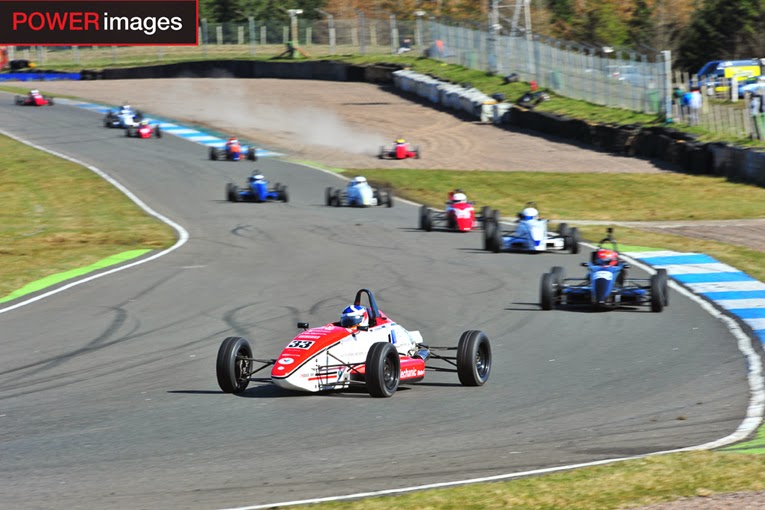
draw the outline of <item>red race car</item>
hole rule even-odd
[[[398,160],[411,158],[418,159],[420,158],[420,151],[419,147],[413,147],[402,138],[395,141],[392,145],[388,147],[382,146],[378,155],[379,159],[396,159]]]
[[[42,95],[38,90],[31,90],[27,96],[15,96],[15,104],[22,106],[50,106],[54,105],[54,101],[52,97]]]
[[[424,205],[420,207],[420,214],[419,229],[431,232],[435,227],[460,232],[468,232],[484,226],[488,218],[497,222],[499,214],[497,210],[493,210],[487,206],[482,207],[480,216],[476,216],[474,203],[468,201],[466,196],[462,190],[458,189],[450,193],[443,212],[434,210]]]
[[[160,127],[157,123],[155,126],[150,125],[148,120],[143,120],[136,126],[127,126],[125,133],[125,137],[148,138],[154,136],[160,139],[162,135]]]

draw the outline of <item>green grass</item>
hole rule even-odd
[[[528,201],[536,202],[544,216],[550,219],[567,219],[612,221],[684,220],[765,218],[765,188],[729,182],[722,178],[670,173],[664,174],[633,174],[506,172],[430,170],[426,171],[377,169],[373,170],[350,170],[343,173],[349,177],[362,173],[370,182],[393,185],[400,196],[419,202],[435,206],[443,205],[448,189],[463,188],[471,199],[499,210],[505,216],[513,216]]]
[[[709,496],[723,493],[765,490],[765,456],[748,456],[737,454],[705,452],[688,452],[650,457],[517,480],[487,483],[345,502],[335,502],[309,505],[320,510],[375,510],[392,509],[423,510],[570,510],[613,510],[671,501],[684,497]]]
[[[47,276],[92,264],[106,257],[130,250],[145,249],[160,249],[172,245],[176,234],[167,226],[146,214],[123,194],[92,172],[80,166],[0,136],[0,195],[4,198],[0,215],[0,253],[3,262],[0,266],[0,298],[29,283]]]

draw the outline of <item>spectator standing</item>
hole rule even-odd
[[[690,125],[699,125],[699,115],[702,105],[702,96],[699,87],[693,87],[691,91],[689,104],[690,120]]]
[[[763,123],[765,115],[763,111],[765,108],[765,104],[763,104],[763,96],[759,91],[763,90],[762,86],[758,91],[759,92],[751,95],[749,104],[749,108],[754,128],[753,137],[759,140],[763,140],[765,137],[764,128],[765,130],[765,124]]]
[[[682,106],[682,102],[684,94],[685,94],[683,90],[680,86],[676,86],[673,91],[672,99],[672,103],[678,116],[680,121],[684,121],[684,115],[685,113]]]

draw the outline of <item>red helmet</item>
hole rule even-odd
[[[598,249],[595,255],[595,262],[600,265],[605,266],[615,266],[618,262],[618,255],[616,251],[605,249]]]

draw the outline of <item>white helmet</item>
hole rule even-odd
[[[453,194],[452,201],[455,203],[462,203],[467,202],[467,198],[465,194],[460,192]]]
[[[254,179],[259,181],[264,180],[265,180],[265,176],[262,174],[255,174],[253,177]]]
[[[35,89],[34,89],[30,91],[30,94],[35,95],[39,94],[39,90]]]
[[[364,306],[356,305],[349,305],[342,311],[340,323],[342,327],[348,328],[357,326],[366,327],[369,325],[369,315],[366,308]]]
[[[365,177],[361,176],[358,176],[353,179],[353,181],[357,184],[362,184],[367,182],[367,180]]]
[[[529,220],[538,219],[539,214],[537,209],[532,207],[529,207],[524,209],[521,213],[521,219],[524,220]]]

